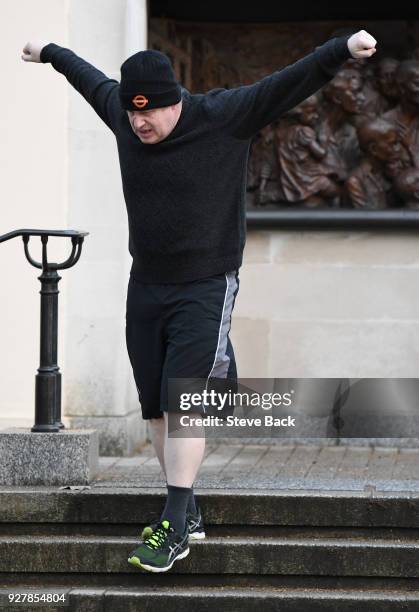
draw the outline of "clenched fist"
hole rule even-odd
[[[375,46],[377,42],[369,33],[364,30],[360,30],[360,31],[354,34],[349,38],[347,43],[350,52],[353,58],[357,59],[368,58],[372,56],[376,51]]]
[[[50,43],[46,42],[35,41],[37,42],[28,42],[23,49],[21,59],[28,62],[40,62],[40,55],[43,48]]]

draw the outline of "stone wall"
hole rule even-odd
[[[266,231],[249,229],[239,291],[233,316],[232,337],[237,353],[241,377],[417,377],[419,372],[419,328],[417,279],[419,272],[418,234],[406,232]]]

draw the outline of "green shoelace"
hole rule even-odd
[[[167,531],[169,526],[169,522],[165,519],[161,524],[152,534],[152,535],[147,538],[144,543],[151,548],[155,549],[162,545],[165,540],[167,536]]]

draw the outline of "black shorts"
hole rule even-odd
[[[161,418],[164,411],[172,410],[168,397],[168,379],[222,379],[237,380],[237,373],[233,348],[229,336],[231,317],[239,287],[238,270],[189,282],[176,284],[151,284],[138,282],[131,275],[128,286],[126,320],[126,337],[127,347],[144,419]]]

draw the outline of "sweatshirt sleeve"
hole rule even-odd
[[[295,62],[267,76],[253,84],[230,89],[218,88],[207,92],[204,97],[204,110],[215,123],[234,136],[240,139],[252,138],[258,131],[307,98],[318,90],[335,76],[344,62],[352,57],[347,44],[348,40],[352,34],[330,39],[307,55]]]
[[[79,57],[71,50],[52,43],[50,43],[42,49],[40,57],[42,63],[51,63],[55,70],[63,74],[74,88],[82,95],[108,127],[112,130],[116,119],[121,109],[118,92],[119,92],[119,85],[118,81],[109,78],[104,74],[86,61]]]

